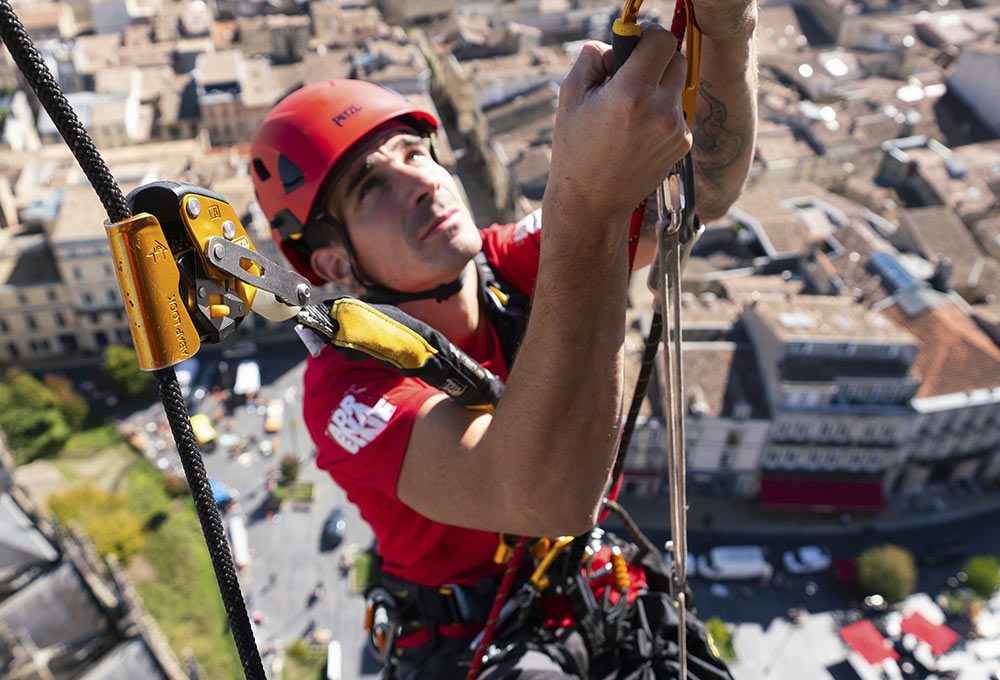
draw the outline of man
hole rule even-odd
[[[541,212],[514,224],[478,231],[451,175],[436,163],[427,137],[437,124],[432,116],[377,86],[352,80],[312,84],[282,100],[263,123],[250,151],[257,197],[288,259],[315,282],[332,281],[361,296],[387,301],[436,329],[507,384],[493,414],[463,409],[437,390],[371,362],[351,363],[327,348],[306,370],[304,416],[318,449],[317,462],[341,485],[372,527],[387,578],[414,587],[396,592],[463,591],[460,613],[447,621],[428,613],[439,603],[422,598],[406,616],[419,619],[394,651],[399,677],[450,677],[469,638],[481,628],[502,566],[494,561],[498,533],[538,536],[579,535],[595,525],[615,455],[621,422],[624,315],[629,269],[627,222],[633,207],[649,194],[693,143],[679,105],[686,64],[671,33],[650,24],[629,60],[613,78],[610,48],[588,42],[562,85],[553,137],[551,169]],[[751,162],[756,114],[752,36],[757,11],[752,3],[736,0],[705,12],[700,101],[693,132],[700,212],[704,220],[722,215],[740,190]],[[474,258],[483,250],[497,279],[531,297],[531,319],[517,349],[516,366],[485,301],[490,297]],[[587,661],[570,651],[562,656],[531,648],[487,669],[481,677],[576,677],[586,674]],[[653,239],[644,238],[633,266],[642,266],[652,258]]]

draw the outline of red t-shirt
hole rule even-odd
[[[309,359],[304,379],[304,420],[318,449],[317,465],[331,475],[373,530],[386,572],[418,584],[434,586],[449,583],[472,584],[484,577],[499,574],[504,568],[491,560],[498,542],[495,533],[455,527],[430,520],[405,505],[396,497],[396,488],[413,421],[426,399],[441,393],[418,379],[404,377],[372,360],[353,363],[327,347],[318,357]],[[515,224],[495,225],[481,232],[484,252],[506,281],[528,295],[533,292],[539,259],[540,237],[540,212],[534,212]],[[488,324],[494,355],[472,357],[505,381],[508,373],[493,326]]]

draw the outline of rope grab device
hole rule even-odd
[[[140,368],[153,372],[200,521],[245,677],[252,680],[266,679],[224,529],[173,366],[197,353],[203,342],[225,342],[252,310],[273,321],[297,320],[295,330],[313,354],[329,344],[351,360],[373,358],[407,376],[418,377],[467,408],[491,411],[501,395],[503,384],[434,329],[389,305],[371,305],[347,296],[312,305],[309,280],[258,253],[232,206],[216,192],[184,183],[163,181],[146,184],[125,197],[7,0],[0,0],[0,37],[96,191],[109,217],[105,226]],[[694,213],[693,167],[689,151],[656,189],[658,254],[650,275],[657,302],[632,403],[623,431],[610,488],[616,487],[661,336],[664,341],[668,428],[670,594],[678,610],[679,678],[687,677],[686,514],[680,320],[680,275],[684,250],[692,244],[701,227]],[[491,636],[517,606],[549,586],[553,562],[565,553],[571,566],[589,559],[588,546],[596,529],[576,538],[540,539],[529,549],[538,564],[530,581],[514,600],[508,601],[515,571],[529,548],[529,539],[518,536],[509,547],[502,536],[495,560],[508,565],[483,631],[473,640],[474,651],[467,678],[473,680],[489,656]],[[688,71],[682,97],[685,120],[692,123],[697,92],[700,34],[687,0],[678,0],[671,30],[680,42],[686,30]],[[628,0],[612,31],[615,69],[623,64],[642,36],[637,21],[641,0]],[[561,592],[593,596],[578,569],[566,569],[556,585]],[[660,554],[616,502],[605,500],[605,507],[617,514],[646,553]],[[578,625],[591,631],[593,639],[604,639],[605,627],[595,619],[598,608],[573,611]],[[646,206],[643,201],[630,218],[630,241],[636,239]],[[619,552],[615,572],[625,569]]]

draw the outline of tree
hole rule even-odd
[[[29,374],[11,369],[4,376],[4,380],[0,385],[0,427],[6,435],[8,445],[14,451],[17,464],[25,464],[38,458],[53,455],[59,451],[73,431],[65,417],[59,395]]]
[[[299,461],[296,455],[292,454],[287,454],[282,458],[280,466],[281,484],[292,484],[297,478],[299,467]]]
[[[966,585],[970,588],[982,599],[989,599],[1000,585],[1000,562],[994,555],[980,555],[972,558],[967,562],[963,570],[967,576]]]
[[[140,520],[128,510],[125,497],[99,489],[89,481],[49,497],[48,502],[51,511],[62,525],[74,520],[91,541],[100,556],[112,553],[124,564],[143,548],[145,538]]]
[[[128,347],[117,345],[110,345],[105,349],[102,370],[116,394],[124,401],[137,402],[147,399],[153,395],[154,391],[155,380],[152,373],[140,370],[134,350]]]
[[[889,544],[884,544],[867,549],[857,560],[857,581],[867,595],[879,594],[889,602],[900,602],[913,592],[916,584],[917,572],[912,555],[902,547]]]
[[[60,411],[69,426],[74,430],[82,427],[90,413],[90,409],[86,399],[75,390],[72,383],[69,379],[51,374],[45,374],[44,383],[53,393],[57,401],[56,406]]]

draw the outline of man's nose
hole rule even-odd
[[[403,192],[403,196],[408,205],[416,207],[426,200],[433,197],[440,185],[437,179],[429,169],[422,167],[414,167],[403,164],[400,169],[403,181],[399,183]]]

